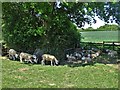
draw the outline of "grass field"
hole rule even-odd
[[[81,32],[81,34],[83,38],[82,37],[82,42],[97,42],[110,41],[118,41],[118,32],[120,31],[88,31],[86,32]]]
[[[0,60],[2,60],[2,88],[118,88],[118,70],[116,65],[108,66],[109,65],[100,64],[96,64],[92,66],[89,65],[84,67],[80,66],[81,67],[68,67],[67,65],[61,66],[63,65],[57,66],[50,66],[48,65],[44,66],[38,65],[24,64],[17,61],[13,61],[6,59],[1,58]]]

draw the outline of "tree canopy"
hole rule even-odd
[[[115,24],[111,25],[105,24],[105,25],[98,28],[97,30],[104,30],[102,31],[109,30],[114,31],[115,30],[119,30],[119,26],[117,25],[113,25]]]
[[[117,22],[116,23],[120,24],[120,20],[119,16],[120,12],[119,13],[120,8],[119,6],[120,2],[100,2],[102,3],[94,2],[87,2],[85,3],[81,2],[75,3],[77,2],[59,2],[61,3],[55,2],[3,2],[2,5],[2,24],[3,36],[5,41],[10,48],[15,48],[16,50],[23,51],[27,51],[32,53],[35,49],[35,48],[39,48],[43,49],[46,53],[49,53],[54,54],[60,57],[63,53],[65,48],[72,48],[78,46],[80,41],[80,35],[77,29],[77,25],[79,27],[85,26],[84,25],[86,21],[90,25],[93,21],[95,24],[96,20],[94,18],[95,15],[99,16],[99,18],[105,20],[103,21],[108,22],[110,18],[111,21],[115,20]],[[114,17],[111,20],[110,17]]]

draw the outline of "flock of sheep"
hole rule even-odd
[[[40,49],[36,49],[34,53],[32,54],[34,55],[28,54],[30,53],[25,53],[23,52],[19,53],[13,49],[11,49],[8,51],[9,55],[9,59],[10,59],[14,60],[19,59],[21,63],[24,62],[30,63],[28,62],[33,63],[42,63],[40,64],[45,65],[46,60],[47,61],[50,61],[51,63],[51,65],[58,65],[59,61],[57,60],[55,56],[48,54],[43,54]]]
[[[66,50],[67,52],[66,54],[65,52],[65,57],[68,62],[74,61],[78,60],[76,61],[81,61],[83,63],[89,63],[95,61],[93,60],[102,54],[102,53],[106,53],[108,56],[113,57],[114,57],[118,54],[117,51],[112,50],[108,49],[101,50],[96,48],[87,49],[83,48],[77,48],[73,50],[71,49]],[[40,49],[36,49],[34,53],[32,54],[34,55],[32,55],[28,53],[23,52],[19,53],[13,49],[10,49],[8,53],[9,53],[9,59],[13,59],[14,60],[19,59],[20,62],[23,63],[21,62],[34,63],[42,63],[40,64],[45,65],[46,63],[46,61],[50,61],[50,65],[58,65],[59,63],[59,62],[55,56],[48,54],[43,54],[41,50]]]
[[[102,50],[95,48],[88,49],[82,48],[77,48],[75,49],[74,49],[72,53],[66,53],[66,58],[69,62],[79,60],[77,61],[81,61],[83,63],[91,63],[92,62],[93,63],[96,58],[104,53],[110,57],[110,58],[115,57],[116,57],[118,53],[117,52],[117,51],[112,50],[108,49],[104,49]],[[69,49],[68,51],[70,51]],[[72,49],[71,50],[72,52]]]

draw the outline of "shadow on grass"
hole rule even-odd
[[[119,64],[118,59],[119,61],[118,56],[114,57],[111,57],[105,54],[101,54],[100,56],[92,60],[92,62],[86,63],[79,62],[82,60],[74,61],[70,61],[72,62],[65,60],[67,61],[61,62],[64,64],[62,65],[67,65],[69,67],[82,67],[89,66],[87,65],[93,66],[97,63],[100,63],[105,65],[108,64],[118,64],[118,62]]]
[[[22,62],[21,64],[30,66],[37,65],[42,65],[40,64],[33,63],[27,62]]]

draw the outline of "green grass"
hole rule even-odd
[[[93,66],[87,65],[89,66],[81,67],[83,66],[77,67],[68,67],[67,65],[63,66],[62,65],[58,66],[50,66],[48,65],[44,66],[38,65],[24,64],[17,61],[11,61],[6,59],[0,59],[1,60],[2,60],[2,88],[118,88],[118,69],[114,68],[111,66],[106,65],[102,64],[96,64]]]
[[[81,34],[83,38],[82,37],[82,42],[97,42],[110,41],[118,41],[118,32],[120,31],[87,31],[85,32],[81,32]]]

